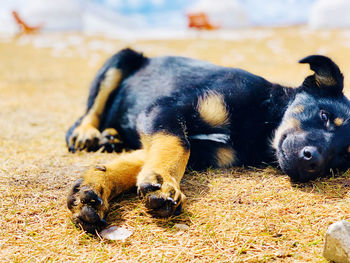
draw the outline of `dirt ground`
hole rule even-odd
[[[125,242],[103,240],[88,235],[74,227],[70,221],[65,198],[70,185],[89,166],[114,159],[114,154],[92,153],[69,154],[65,147],[64,135],[67,128],[84,112],[89,83],[105,59],[119,49],[129,46],[153,56],[167,54],[187,56],[203,59],[222,65],[244,68],[269,80],[292,86],[298,86],[309,72],[308,65],[301,65],[296,62],[307,55],[316,53],[329,55],[338,63],[345,76],[345,86],[349,87],[350,57],[350,31],[310,31],[304,28],[254,29],[226,33],[223,37],[221,33],[193,34],[189,39],[165,40],[118,40],[75,34],[50,34],[12,38],[0,38],[0,246],[0,261],[21,262],[103,262],[107,261],[152,262],[280,262],[326,262],[322,256],[323,236],[328,226],[335,221],[350,218],[349,197],[350,176],[346,174],[301,185],[292,185],[287,177],[275,168],[259,169],[238,168],[223,170],[209,170],[203,173],[193,173],[185,175],[182,188],[188,199],[183,215],[167,219],[155,219],[149,216],[135,194],[131,193],[117,199],[108,218],[109,224],[122,226],[134,232]],[[187,224],[190,229],[183,231],[173,226],[177,223]]]

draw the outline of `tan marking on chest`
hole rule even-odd
[[[215,127],[226,125],[229,123],[229,115],[223,98],[222,95],[215,93],[208,93],[208,94],[199,98],[198,102],[198,106],[197,108],[201,118],[207,123],[212,126]]]
[[[299,105],[295,106],[293,109],[292,107],[292,112],[298,114],[302,113],[304,110],[304,106],[302,105]]]

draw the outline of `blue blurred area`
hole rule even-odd
[[[258,25],[285,25],[306,23],[312,6],[316,0],[270,0],[266,1],[262,0],[238,0],[244,7],[248,15],[249,20],[251,24]]]
[[[176,25],[176,19],[183,19],[187,8],[201,0],[91,0],[94,2],[107,7],[119,13],[126,15],[138,15],[143,17],[145,22],[146,22],[151,26],[176,26],[180,25],[179,21]],[[238,0],[238,1],[246,11],[250,24],[257,25],[282,25],[306,23],[311,7],[315,0]],[[221,1],[216,1],[219,6]]]
[[[131,14],[140,13],[145,15],[160,12],[171,12],[176,10],[180,11],[194,2],[196,1],[194,0],[139,0],[92,0],[95,2],[115,9],[115,10],[124,14]]]
[[[139,16],[147,25],[144,26],[169,27],[182,27],[186,24],[185,15],[185,9],[197,0],[91,0],[93,2],[106,7],[126,16]]]

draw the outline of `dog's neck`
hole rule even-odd
[[[289,104],[293,101],[298,88],[293,88],[282,86],[278,84],[273,84],[271,87],[269,97],[269,112],[272,119],[279,123],[282,119],[285,112],[288,107]]]

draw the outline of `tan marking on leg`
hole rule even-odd
[[[348,146],[347,150],[350,154],[350,146]]]
[[[218,149],[216,154],[217,162],[218,167],[229,167],[234,164],[236,160],[236,156],[234,150],[230,147],[223,147]]]
[[[341,126],[343,124],[344,120],[345,119],[341,118],[338,117],[334,119],[334,124],[337,126]]]
[[[162,133],[158,133],[153,135],[141,135],[141,140],[146,153],[145,165],[143,167],[137,178],[137,186],[140,187],[143,183],[150,184],[161,184],[161,189],[152,193],[155,195],[166,200],[167,198],[171,198],[176,201],[176,207],[185,201],[185,196],[180,189],[180,183],[186,168],[189,157],[190,151],[184,148],[180,139],[175,136]]]
[[[115,68],[110,68],[106,73],[103,81],[101,81],[100,88],[96,98],[93,105],[89,111],[88,115],[90,115],[87,119],[91,118],[89,122],[90,123],[95,127],[99,127],[99,116],[103,113],[105,106],[105,105],[110,94],[117,88],[122,77],[121,71]]]
[[[294,113],[299,114],[303,112],[304,110],[304,106],[302,105],[298,105],[294,107],[294,109],[293,107],[291,111]]]
[[[272,146],[276,149],[278,148],[278,144],[282,136],[286,131],[290,129],[297,130],[301,130],[300,123],[301,122],[297,119],[293,118],[288,118],[290,119],[283,120],[281,125],[277,128],[273,141]]]
[[[117,195],[130,189],[136,186],[137,175],[141,170],[145,160],[145,150],[138,150],[128,153],[118,155],[117,159],[103,166],[99,165],[87,171],[86,172],[83,177],[83,185],[87,185],[92,186],[93,189],[102,195],[102,200],[106,203]]]
[[[216,127],[218,126],[227,125],[229,122],[229,115],[222,95],[215,93],[211,92],[199,98],[198,102],[198,106],[197,108],[201,118],[206,122],[212,126]]]
[[[118,88],[119,83],[122,77],[121,71],[115,68],[110,68],[106,73],[103,81],[101,81],[100,88],[92,106],[87,113],[83,118],[79,126],[74,129],[71,139],[76,138],[75,147],[78,147],[78,142],[85,142],[92,139],[100,137],[100,133],[98,129],[100,122],[100,116],[103,112],[108,98],[113,91]],[[73,143],[71,140],[70,145]]]
[[[147,154],[145,164],[138,178],[138,184],[142,179],[144,174],[148,174],[150,171],[161,175],[167,177],[171,181],[173,181],[179,184],[180,181],[185,171],[189,156],[189,151],[184,148],[180,139],[176,136],[166,134],[162,133],[158,133],[153,135],[141,135],[141,141],[145,150]]]

